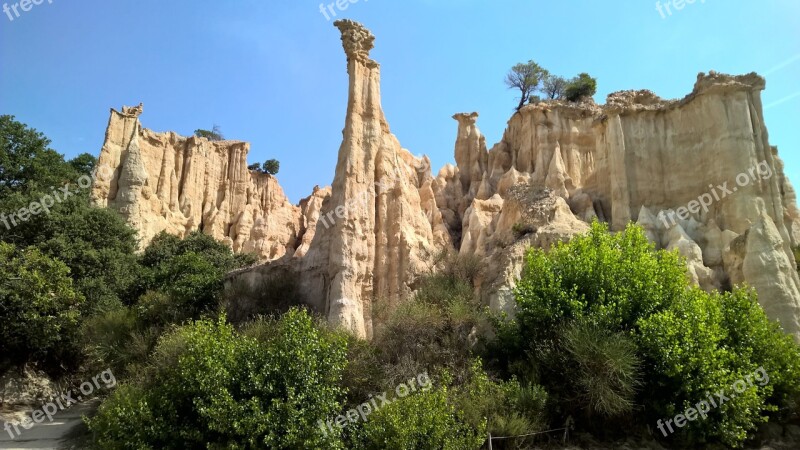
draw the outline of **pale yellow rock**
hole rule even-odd
[[[793,261],[784,250],[784,242],[771,217],[763,211],[756,222],[747,233],[745,254],[742,266],[744,277],[748,284],[756,289],[760,303],[769,317],[776,319],[780,322],[785,331],[792,334],[800,341],[800,281]]]
[[[97,204],[118,209],[139,232],[144,245],[160,230],[182,235],[198,228],[228,244],[236,251],[254,251],[270,263],[231,274],[227,286],[243,283],[253,286],[274,274],[296,274],[304,302],[328,317],[329,321],[368,338],[372,332],[372,303],[380,298],[394,303],[408,296],[420,275],[427,273],[434,254],[452,249],[483,260],[486,269],[476,288],[486,303],[499,310],[513,310],[512,291],[521,270],[524,250],[531,245],[545,248],[588,230],[588,222],[597,219],[619,232],[632,221],[640,223],[657,248],[677,249],[687,260],[690,280],[708,290],[747,283],[755,287],[769,316],[800,337],[800,280],[795,273],[792,246],[800,244],[800,216],[795,193],[775,149],[768,142],[761,101],[764,79],[757,75],[699,74],[692,93],[680,100],[664,100],[645,90],[611,93],[605,105],[551,101],[525,106],[511,117],[501,140],[489,150],[477,125],[478,113],[454,114],[458,125],[454,149],[455,165],[445,165],[434,178],[428,157],[416,157],[402,147],[391,132],[380,103],[380,66],[369,57],[375,37],[358,22],[337,21],[347,59],[349,94],[343,137],[331,189],[317,189],[299,205],[290,205],[274,178],[246,171],[247,143],[230,141],[216,142],[141,129],[138,118],[143,105],[112,113],[99,163],[108,170],[97,176],[92,196]],[[698,198],[712,199],[701,206]],[[721,194],[720,185],[731,191]]]
[[[180,236],[199,230],[231,245],[235,251],[252,252],[264,260],[277,259],[293,251],[301,226],[300,208],[291,204],[273,176],[248,171],[247,166],[248,143],[234,141],[215,142],[195,137],[186,138],[173,133],[156,133],[141,127],[139,117],[143,107],[134,108],[123,108],[124,113],[112,110],[103,147],[99,156],[92,196],[94,204],[118,210],[138,232],[141,248],[145,247],[154,236],[163,231]]]
[[[351,331],[362,338],[372,335],[372,303],[378,299],[396,303],[410,294],[413,283],[419,275],[428,271],[434,254],[440,249],[450,245],[450,237],[444,220],[454,220],[438,209],[434,185],[438,182],[431,176],[429,159],[416,157],[402,147],[391,133],[380,104],[380,67],[368,57],[375,37],[360,24],[347,20],[334,22],[341,32],[349,77],[349,98],[343,138],[330,194],[312,214],[317,218],[306,223],[315,227],[310,243],[304,236],[300,251],[289,261],[282,261],[233,274],[228,281],[229,286],[239,283],[252,284],[276,271],[288,267],[300,279],[300,290],[306,302],[325,314],[331,324]],[[458,174],[454,170],[451,176],[455,180]]]

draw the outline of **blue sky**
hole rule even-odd
[[[110,109],[144,102],[143,126],[159,131],[171,130],[187,135],[196,129],[220,125],[227,138],[251,141],[251,163],[275,157],[283,163],[278,177],[293,202],[311,193],[312,186],[331,183],[344,121],[347,94],[346,65],[337,30],[319,11],[320,0],[255,1],[167,0],[46,0],[12,21],[0,14],[0,114],[11,114],[52,138],[54,148],[70,157],[83,152],[99,154]],[[515,105],[514,94],[503,86],[504,75],[514,63],[534,59],[552,72],[569,77],[586,70],[599,80],[598,101],[603,103],[608,92],[645,87],[666,98],[680,98],[690,92],[698,72],[713,70],[736,74],[756,71],[768,76],[764,99],[771,143],[779,146],[790,179],[800,185],[800,35],[800,2],[793,0],[748,1],[742,0],[698,0],[662,18],[655,1],[415,0],[359,0],[337,15],[364,22],[377,36],[373,58],[382,64],[384,110],[402,145],[414,153],[431,155],[435,170],[452,160],[457,124],[451,117],[456,112],[480,111],[479,124],[490,146],[499,140]],[[16,1],[0,0],[11,7]]]

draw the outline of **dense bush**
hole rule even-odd
[[[3,350],[0,359],[0,373],[11,366],[31,362],[59,363],[59,355],[74,356],[77,343],[76,334],[80,315],[79,309],[84,299],[74,288],[68,269],[63,263],[53,260],[34,248],[18,250],[11,244],[0,242],[0,271],[3,275],[0,285],[0,340]]]
[[[396,399],[390,404],[371,414],[368,419],[356,433],[353,444],[350,448],[362,450],[406,449],[433,450],[460,450],[479,449],[486,440],[485,422],[478,430],[464,423],[458,412],[448,401],[448,392],[446,387],[441,386],[425,391],[419,391],[408,396]]]
[[[224,322],[203,320],[181,328],[161,340],[146,372],[138,382],[122,386],[100,408],[97,415],[88,421],[90,430],[95,434],[97,444],[105,448],[343,448],[338,435],[324,433],[317,423],[339,413],[343,392],[340,387],[346,352],[344,340],[334,334],[320,332],[305,312],[292,310],[275,322],[265,323],[243,335]]]
[[[419,373],[436,368],[446,368],[458,384],[465,379],[479,348],[478,330],[486,328],[483,308],[475,297],[473,287],[474,279],[480,274],[480,267],[474,258],[466,258],[451,254],[443,254],[437,260],[440,266],[437,272],[423,277],[415,296],[393,309],[376,329],[374,342],[383,370],[385,385],[392,386]]]
[[[476,360],[471,369],[469,381],[453,388],[454,404],[466,423],[476,430],[481,430],[485,427],[493,436],[522,436],[506,442],[514,444],[514,448],[523,448],[532,443],[532,437],[524,436],[544,429],[547,423],[546,410],[548,396],[543,387],[536,385],[525,385],[514,379],[507,381],[496,381],[491,379],[481,366],[480,360]]]
[[[767,421],[769,412],[781,410],[788,411],[800,388],[800,351],[789,336],[784,334],[775,323],[770,322],[756,301],[754,292],[742,290],[721,294],[710,294],[694,289],[683,301],[674,304],[669,309],[642,320],[641,334],[642,350],[654,367],[648,388],[648,395],[642,402],[666,420],[703,401],[712,393],[722,392],[733,395],[718,408],[713,408],[704,420],[690,421],[682,430],[681,438],[689,443],[719,440],[728,445],[737,446],[762,422]],[[748,383],[744,392],[734,392],[733,383],[750,378],[760,369],[769,377],[769,383]]]
[[[183,239],[164,233],[157,235],[145,250],[141,258],[144,274],[141,287],[143,291],[154,291],[167,294],[172,302],[163,310],[174,324],[187,319],[199,318],[202,314],[215,309],[222,299],[223,289],[223,278],[229,271],[251,264],[257,259],[253,256],[246,254],[234,254],[229,247],[200,232],[195,232]]]
[[[569,101],[574,102],[591,97],[596,93],[597,87],[597,80],[586,73],[581,73],[576,77],[569,81],[564,91],[564,97]]]
[[[164,233],[157,235],[139,258],[135,259],[129,271],[137,273],[127,297],[135,297],[130,306],[120,306],[103,311],[85,321],[82,328],[83,344],[89,366],[98,369],[110,366],[120,375],[138,373],[157,343],[158,338],[163,332],[171,327],[216,311],[222,292],[224,275],[229,271],[254,262],[254,258],[249,255],[234,255],[230,248],[201,233],[192,233],[184,239]]]
[[[791,339],[766,318],[752,291],[737,289],[730,293],[710,294],[687,284],[684,265],[675,252],[655,251],[639,227],[629,226],[625,231],[611,235],[605,226],[595,223],[588,234],[555,246],[549,253],[534,248],[527,253],[523,277],[515,291],[518,308],[516,320],[499,324],[498,335],[505,348],[506,368],[524,378],[539,379],[554,399],[553,412],[564,415],[584,411],[583,427],[634,408],[645,409],[639,424],[655,424],[657,419],[668,419],[707,398],[708,392],[730,391],[732,384],[763,367],[772,378],[767,386],[754,385],[702,419],[676,430],[676,437],[688,444],[715,440],[737,446],[773,410],[789,411],[800,387],[800,352]]]

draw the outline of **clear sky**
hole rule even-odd
[[[83,152],[99,154],[110,109],[144,102],[143,126],[159,131],[172,130],[189,136],[195,129],[219,124],[227,138],[251,141],[251,163],[275,157],[281,162],[280,182],[293,202],[309,194],[314,184],[327,185],[332,181],[344,120],[347,93],[346,66],[338,32],[320,11],[320,0],[47,0],[16,17],[11,8],[18,0],[0,0],[8,5],[13,21],[4,13],[0,17],[0,114],[11,114],[53,139],[53,148],[71,157]],[[616,90],[649,88],[664,98],[678,98],[690,93],[698,72],[710,70],[738,74],[756,71],[768,77],[764,100],[771,144],[778,145],[790,178],[800,188],[800,0],[697,0],[677,11],[671,1],[669,12],[659,13],[655,1],[527,0],[360,0],[336,15],[362,21],[377,37],[372,57],[382,64],[383,105],[393,132],[411,153],[431,155],[435,170],[452,160],[457,125],[450,117],[457,112],[480,111],[479,124],[490,147],[499,140],[515,105],[514,94],[503,86],[504,75],[513,64],[533,59],[554,73],[570,77],[585,70],[598,79],[597,101],[603,103],[607,94]]]

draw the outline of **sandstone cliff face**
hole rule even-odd
[[[485,254],[508,252],[496,246],[476,247],[476,239],[480,242],[503,241],[511,223],[520,219],[498,220],[510,210],[496,205],[508,196],[509,187],[520,183],[547,189],[571,207],[562,214],[586,221],[596,218],[610,223],[612,230],[620,230],[631,221],[640,223],[659,248],[676,249],[687,259],[689,280],[706,289],[726,288],[744,282],[754,287],[765,310],[789,332],[800,337],[800,286],[791,247],[798,244],[797,230],[800,223],[794,190],[785,176],[776,148],[769,146],[759,93],[765,86],[763,78],[755,74],[735,77],[713,73],[699,75],[693,92],[681,101],[665,101],[648,91],[628,91],[611,94],[606,105],[547,103],[525,107],[511,119],[502,140],[489,151],[486,165],[481,136],[474,123],[477,114],[457,115],[459,130],[456,145],[456,158],[465,163],[440,171],[436,184],[444,215],[459,215],[462,206],[446,199],[454,192],[462,192],[471,203],[463,217],[461,253]],[[491,270],[504,275],[491,286],[513,285],[517,271]],[[490,304],[497,296],[492,286],[487,293]],[[580,231],[584,228],[571,224],[564,228]],[[458,154],[469,148],[473,156]]]
[[[433,255],[449,248],[481,259],[486,267],[476,287],[485,302],[496,309],[513,310],[512,288],[520,275],[524,250],[530,246],[546,247],[586,231],[591,220],[607,221],[613,230],[620,230],[630,222],[638,222],[658,248],[676,249],[687,259],[687,278],[705,289],[726,289],[745,282],[755,288],[767,314],[800,340],[800,284],[791,247],[800,243],[800,218],[794,190],[786,177],[775,147],[770,147],[759,95],[766,85],[759,75],[700,74],[691,94],[681,100],[662,100],[650,91],[613,92],[605,105],[552,101],[526,106],[511,118],[501,141],[489,150],[477,125],[478,113],[456,113],[455,165],[447,165],[433,177],[428,158],[418,158],[402,148],[390,129],[380,104],[380,66],[368,57],[375,37],[361,25],[347,20],[334,23],[341,33],[349,77],[349,99],[341,147],[332,188],[318,188],[298,206],[290,205],[273,178],[246,171],[247,143],[215,142],[141,130],[137,108],[113,113],[99,163],[115,168],[113,176],[95,182],[95,202],[121,210],[146,241],[161,229],[181,235],[198,228],[230,244],[235,251],[255,251],[268,263],[229,274],[227,287],[243,285],[256,290],[266,278],[296,276],[302,301],[326,315],[331,322],[368,338],[372,332],[372,304],[378,299],[395,302],[412,292],[419,275],[427,271]]]
[[[255,253],[265,260],[276,259],[294,251],[303,226],[300,208],[291,204],[274,177],[247,170],[248,143],[235,141],[214,142],[198,137],[185,138],[174,133],[157,133],[142,128],[139,119],[141,109],[123,107],[123,112],[112,111],[98,163],[99,167],[91,195],[96,205],[117,209],[139,233],[140,247],[144,248],[161,230],[180,236],[199,230],[229,244],[236,251]]]
[[[307,230],[302,240],[307,246],[293,258],[234,274],[231,283],[241,282],[254,286],[259,280],[287,269],[297,275],[301,294],[306,302],[325,313],[331,323],[351,330],[360,336],[367,337],[372,333],[371,307],[375,299],[395,302],[410,294],[413,283],[419,275],[429,269],[428,263],[437,250],[449,245],[449,237],[434,199],[429,160],[417,158],[401,147],[397,139],[391,133],[380,104],[380,66],[368,57],[375,37],[361,25],[344,19],[335,23],[341,32],[349,77],[349,98],[342,143],[330,196],[323,201],[307,223],[314,228],[312,238]]]

